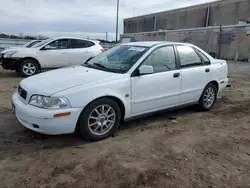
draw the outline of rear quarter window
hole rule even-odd
[[[84,40],[72,39],[71,40],[71,48],[87,48],[95,45],[93,42]]]
[[[86,45],[87,47],[91,47],[95,45],[94,43],[90,41],[86,41]]]
[[[210,61],[208,57],[204,54],[198,50],[196,49],[195,49],[198,54],[199,54],[203,61],[203,64],[206,65],[210,65]]]

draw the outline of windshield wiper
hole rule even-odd
[[[120,73],[124,72],[121,70],[109,68],[99,63],[96,63],[90,64],[87,62],[83,64],[82,65],[82,66],[86,66],[92,68],[94,68],[93,65],[96,65],[94,66],[99,67],[103,69],[108,71],[109,72],[115,72]]]
[[[105,69],[105,70],[109,70],[110,69],[105,66],[99,63],[92,63],[97,66]]]
[[[86,62],[80,65],[83,65],[81,66],[92,67],[91,64],[88,63],[88,62]]]
[[[89,64],[88,61],[83,64],[82,65],[82,66],[86,66],[92,68],[93,68],[93,65],[97,66],[103,68],[101,69],[110,70],[108,68],[103,65],[99,63],[97,63]]]

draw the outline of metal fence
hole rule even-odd
[[[4,38],[0,38],[0,51],[7,47],[14,46],[19,46],[23,45],[28,42],[32,40],[20,39],[14,39]],[[110,43],[100,43],[101,46],[106,50],[107,50],[113,47],[116,44]]]
[[[4,38],[0,38],[0,49],[3,49],[10,46],[20,46],[30,41],[31,40],[21,39],[14,39]]]

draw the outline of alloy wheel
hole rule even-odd
[[[203,98],[203,102],[206,107],[209,108],[212,106],[215,100],[216,91],[215,90],[213,87],[208,87],[205,92]]]
[[[25,64],[24,64],[22,69],[25,74],[29,76],[35,74],[36,72],[36,66],[32,63],[27,63]]]
[[[109,105],[105,104],[106,105],[101,105],[95,108],[90,114],[88,120],[88,127],[92,134],[99,136],[104,135],[110,131],[114,125],[116,120],[116,113],[114,109]]]

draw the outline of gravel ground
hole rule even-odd
[[[54,187],[60,188],[73,187],[113,188],[118,187],[124,188],[157,187],[250,187],[250,127],[250,96],[250,63],[229,62],[231,87],[226,89],[212,111],[206,112],[199,112],[195,106],[170,112],[162,112],[122,124],[117,135],[103,141],[91,143],[84,141],[79,135],[46,136],[34,133],[22,127],[17,121],[10,108],[11,93],[15,90],[20,79],[16,73],[0,70],[0,187],[16,187],[20,188],[27,187],[39,187],[43,188]]]

